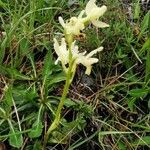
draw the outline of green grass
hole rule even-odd
[[[145,150],[149,148],[150,141],[150,79],[150,11],[144,12],[139,6],[138,0],[133,2],[132,10],[134,18],[132,21],[127,12],[128,4],[118,0],[102,1],[109,9],[102,19],[111,26],[106,29],[97,29],[91,26],[85,32],[87,36],[80,42],[81,50],[85,50],[89,51],[103,45],[105,49],[97,56],[100,61],[93,68],[92,73],[87,80],[92,80],[94,86],[88,84],[83,73],[85,68],[79,66],[74,80],[71,87],[63,109],[61,122],[57,129],[53,131],[49,138],[47,149],[61,149],[65,150],[81,149],[124,150],[128,149],[135,150]],[[36,150],[41,149],[43,142],[44,135],[54,118],[57,107],[61,96],[65,78],[61,66],[53,64],[56,58],[53,48],[53,36],[57,37],[60,33],[62,29],[58,21],[58,15],[66,19],[73,15],[75,15],[85,7],[86,3],[82,1],[71,4],[66,1],[18,1],[20,0],[12,1],[2,0],[0,3],[1,14],[0,12],[0,41],[1,45],[0,52],[0,147],[5,145],[9,149],[24,149],[28,150],[32,149]]]

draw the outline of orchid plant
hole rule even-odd
[[[76,70],[77,64],[81,64],[86,67],[86,69],[85,74],[90,75],[92,67],[93,64],[98,62],[98,59],[93,57],[94,54],[103,50],[103,47],[100,47],[88,53],[86,51],[82,52],[79,52],[79,48],[74,39],[74,37],[80,35],[82,30],[84,30],[88,24],[92,23],[95,26],[100,28],[109,27],[109,25],[103,22],[99,21],[99,18],[106,12],[107,8],[106,6],[99,7],[95,4],[96,0],[90,0],[87,4],[85,10],[81,11],[78,17],[71,17],[68,21],[64,21],[62,17],[59,17],[58,19],[64,30],[64,36],[65,37],[61,38],[61,43],[58,42],[56,38],[54,38],[54,49],[56,53],[58,56],[57,60],[55,62],[56,66],[60,61],[62,66],[62,67],[66,75],[66,80],[62,96],[56,112],[54,121],[53,121],[44,137],[44,144],[43,149],[45,149],[48,138],[51,132],[55,129],[56,129],[59,124],[61,116],[61,111],[63,107],[65,99],[67,95],[69,88],[70,85],[74,77]]]

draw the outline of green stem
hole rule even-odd
[[[60,100],[60,103],[59,103],[55,118],[53,122],[49,128],[47,132],[44,137],[44,139],[43,150],[45,150],[48,139],[49,136],[52,131],[56,128],[57,128],[57,127],[59,124],[61,111],[63,107],[65,99],[69,89],[70,83],[71,73],[68,71],[67,77],[64,88],[62,96]]]

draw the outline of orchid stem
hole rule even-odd
[[[54,129],[56,129],[59,124],[61,116],[61,111],[63,107],[65,99],[67,95],[72,79],[71,81],[72,78],[73,80],[73,76],[71,76],[75,74],[72,72],[73,62],[72,58],[70,56],[69,62],[69,66],[66,76],[66,81],[64,86],[63,93],[58,106],[55,117],[54,121],[52,123],[49,128],[44,137],[43,148],[42,150],[45,150],[46,149],[46,145],[48,141],[49,136]],[[71,54],[71,44],[69,41],[68,45],[69,43],[69,51]]]

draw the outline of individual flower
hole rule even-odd
[[[59,17],[59,21],[62,26],[63,26],[65,33],[66,34],[79,35],[81,30],[83,30],[85,28],[84,23],[84,19],[82,17],[84,13],[84,11],[81,11],[81,12],[78,17],[72,17],[65,23],[62,17]]]
[[[62,38],[61,40],[61,44],[60,46],[58,42],[54,37],[54,48],[56,53],[58,57],[56,61],[55,60],[55,64],[59,64],[58,63],[60,60],[64,66],[65,65],[68,63],[68,59],[69,53],[67,49],[66,42],[65,43],[65,38]]]
[[[86,55],[86,52],[82,53],[79,53],[79,55],[77,59],[76,58],[76,63],[79,64],[80,64],[80,63],[86,67],[86,69],[85,74],[90,75],[92,67],[93,64],[98,62],[98,59],[96,58],[91,57],[98,52],[102,51],[103,49],[103,47],[100,47],[96,49],[90,52],[90,53]]]
[[[60,46],[57,40],[57,39],[54,38],[54,49],[58,57],[56,61],[55,60],[55,65],[57,65],[60,60],[62,64],[65,65],[69,63],[69,50],[68,50],[66,45],[65,38],[63,38],[62,37],[61,42]],[[71,47],[72,59],[76,59],[78,56],[79,51],[78,53],[78,47],[79,46],[75,45],[75,42],[76,41],[72,42]]]
[[[107,8],[104,4],[102,7],[98,7],[95,3],[96,0],[90,0],[87,4],[85,10],[85,14],[86,12],[87,17],[92,23],[94,25],[97,27],[103,28],[105,27],[109,27],[109,25],[105,23],[98,20],[99,18],[100,17],[106,12]]]
[[[86,68],[85,74],[89,75],[91,72],[92,66],[93,64],[98,62],[98,59],[96,58],[91,57],[98,52],[102,51],[103,47],[100,47],[92,51],[91,51],[88,55],[86,51],[81,53],[78,51],[78,47],[79,46],[75,45],[75,40],[73,43],[72,41],[71,48],[72,58],[70,59],[72,59],[74,63],[72,67],[72,71],[75,71],[77,65],[80,64],[84,65]],[[57,61],[61,61],[62,65],[66,72],[67,70],[68,69],[64,66],[69,63],[69,50],[67,48],[66,43],[64,38],[62,38],[61,40],[61,44],[60,46],[58,42],[55,38],[54,41],[54,48],[58,57],[55,63],[56,64],[59,62]]]

